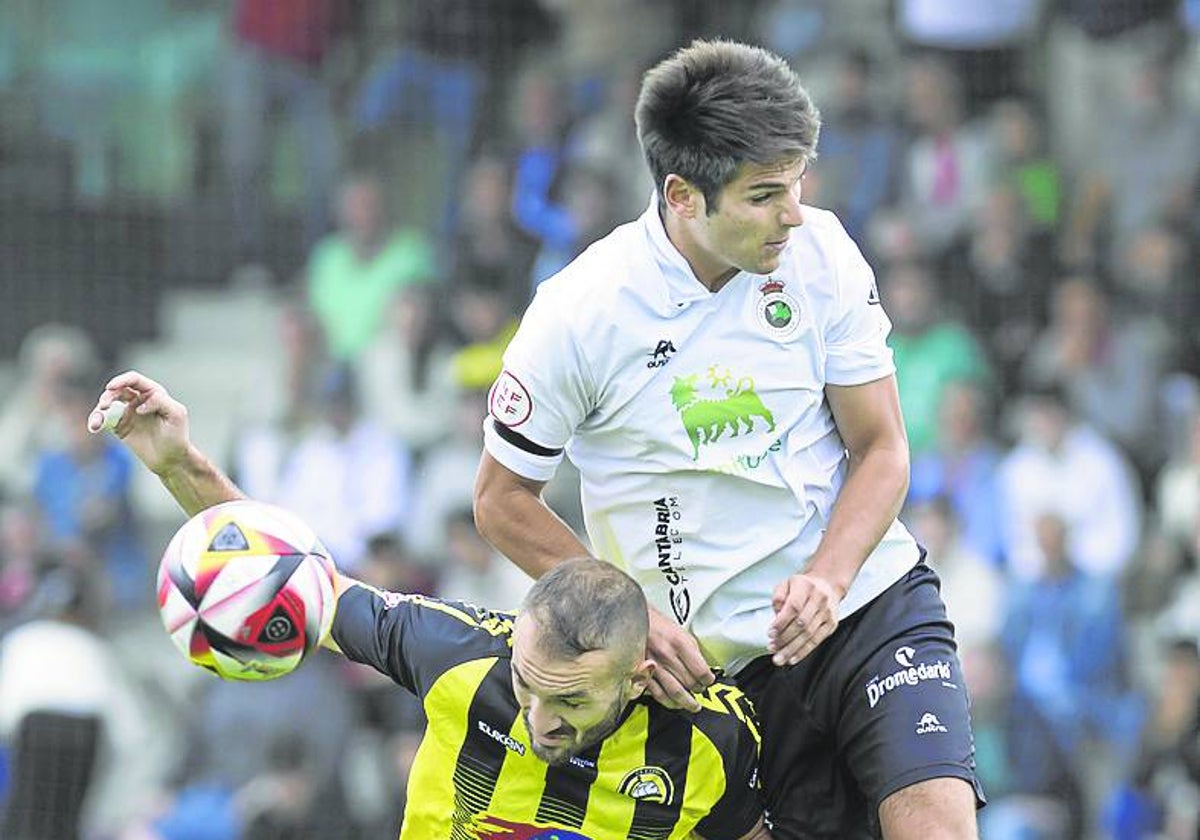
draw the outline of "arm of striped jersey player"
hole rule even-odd
[[[479,660],[508,658],[514,614],[494,611],[472,604],[429,597],[418,594],[386,591],[342,576],[337,585],[338,603],[327,647],[339,651],[353,661],[368,665],[422,699],[442,674],[464,663]]]

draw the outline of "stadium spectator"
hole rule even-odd
[[[80,567],[94,566],[103,571],[95,580],[104,588],[108,606],[125,611],[149,605],[150,592],[145,583],[149,567],[141,531],[131,500],[133,461],[127,452],[113,441],[89,435],[75,420],[85,408],[94,374],[82,373],[62,383],[57,405],[46,421],[62,429],[66,436],[59,445],[37,452],[32,493],[50,545]]]
[[[995,367],[1001,390],[1008,393],[1015,391],[1021,383],[1021,370],[1030,346],[1045,323],[1048,303],[1053,246],[1049,234],[1037,231],[1022,206],[1020,195],[1014,187],[1001,185],[991,190],[972,227],[971,236],[962,261],[954,260],[947,270],[946,296],[987,352]]]
[[[679,838],[694,833],[711,840],[769,840],[756,790],[758,741],[743,694],[727,682],[710,687],[698,712],[680,713],[643,696],[656,664],[647,658],[648,609],[644,594],[631,578],[607,564],[582,557],[543,577],[530,591],[519,615],[417,596],[369,589],[346,577],[337,578],[339,602],[329,642],[353,660],[370,664],[422,699],[430,724],[412,771],[402,838],[451,835],[472,825],[509,829],[572,829],[632,834],[648,830]],[[103,410],[119,397],[133,405],[114,430],[157,476],[188,515],[242,494],[189,440],[186,409],[152,381],[131,371],[108,382],[86,424],[92,432],[102,430]],[[630,808],[631,796],[655,808]],[[274,704],[263,704],[246,705],[274,712]]]
[[[997,103],[990,114],[997,155],[997,178],[999,182],[1016,189],[1024,215],[1039,232],[1051,229],[1059,222],[1062,202],[1062,183],[1061,168],[1045,149],[1044,128],[1032,102],[1023,98],[1011,98]]]
[[[1178,0],[1065,0],[1053,6],[1053,20],[1046,49],[1047,69],[1045,86],[1055,154],[1073,181],[1108,165],[1102,149],[1112,137],[1113,120],[1125,116],[1124,95],[1147,59],[1162,53],[1177,32],[1177,23],[1172,18]]]
[[[498,153],[488,152],[482,154],[471,163],[464,188],[466,192],[462,201],[460,224],[454,252],[454,277],[457,283],[486,285],[501,291],[508,300],[523,303],[530,297],[529,279],[538,244],[520,231],[512,217],[511,175],[505,158]]]
[[[1151,225],[1185,223],[1193,207],[1200,169],[1194,150],[1200,143],[1200,113],[1181,105],[1173,75],[1174,57],[1166,52],[1146,59],[1134,69],[1131,80],[1107,93],[1109,101],[1116,90],[1124,100],[1118,107],[1109,106],[1103,130],[1092,142],[1097,145],[1087,173],[1079,179],[1070,219],[1063,238],[1064,259],[1083,270],[1094,267],[1101,255],[1106,263],[1114,254],[1119,254],[1137,232]]]
[[[987,360],[973,335],[961,324],[947,317],[941,306],[942,295],[930,266],[918,262],[888,266],[879,283],[881,298],[887,303],[893,326],[889,342],[893,354],[901,407],[903,411],[909,446],[914,455],[922,455],[936,446],[939,409],[945,389],[953,382],[961,380],[980,385],[986,385],[991,378]]]
[[[17,378],[0,409],[0,493],[16,495],[28,491],[32,485],[35,456],[46,449],[60,445],[67,436],[67,430],[59,425],[61,414],[57,409],[63,398],[65,382],[95,367],[99,360],[93,340],[83,329],[73,326],[51,323],[35,327],[24,337],[19,348]]]
[[[891,198],[896,189],[901,148],[900,134],[890,115],[882,113],[874,101],[875,65],[867,50],[853,49],[839,57],[836,79],[836,87],[831,106],[824,109],[819,162],[814,165],[814,173],[820,177],[822,195],[829,197],[825,206],[837,213],[850,235],[857,239],[865,234],[872,215]]]
[[[475,500],[476,522],[489,541],[534,577],[585,551],[581,542],[546,506],[540,494],[567,450],[580,473],[588,530],[599,554],[632,569],[652,602],[650,650],[659,666],[653,690],[684,708],[696,708],[693,694],[712,678],[705,656],[734,674],[759,711],[763,734],[763,778],[774,834],[779,837],[856,836],[881,829],[885,837],[975,837],[976,787],[965,692],[935,575],[896,516],[908,486],[908,452],[886,336],[890,327],[868,266],[833,214],[801,204],[802,178],[816,146],[820,118],[796,75],[782,59],[764,50],[729,41],[696,41],[647,72],[637,106],[638,133],[658,190],[641,219],[618,228],[541,286],[508,350],[492,392]],[[886,682],[863,685],[862,675],[922,666],[944,675],[880,698]]]
[[[913,48],[936,55],[947,63],[963,84],[966,104],[980,113],[996,100],[1024,92],[1026,53],[1036,34],[1041,3],[1037,0],[983,0],[972,5],[970,14],[963,14],[962,6],[954,0],[900,0],[895,4],[897,28],[900,35]]]
[[[61,561],[47,564],[25,609],[27,621],[0,639],[0,740],[7,749],[10,783],[0,819],[0,835],[9,840],[78,840],[100,829],[95,823],[97,802],[87,805],[89,791],[107,790],[104,779],[113,774],[119,777],[131,752],[145,747],[137,703],[116,651],[97,631],[102,609],[96,571]]]
[[[406,535],[410,546],[418,556],[427,561],[436,559],[445,549],[444,524],[454,511],[471,505],[474,481],[482,440],[481,416],[487,411],[483,393],[467,391],[460,394],[447,412],[425,419],[438,432],[439,440],[428,452],[416,475],[413,493],[414,507]]]
[[[1144,475],[1150,475],[1162,462],[1160,387],[1169,356],[1168,339],[1160,322],[1137,314],[1129,315],[1115,308],[1110,296],[1092,277],[1076,276],[1060,279],[1053,291],[1050,322],[1030,347],[1024,363],[1024,382],[1035,387],[1061,382],[1076,414],[1106,437],[1121,445]]]
[[[331,356],[338,361],[355,363],[375,338],[383,325],[388,302],[400,288],[432,279],[434,269],[432,252],[423,235],[415,229],[394,230],[390,224],[380,181],[372,174],[354,174],[342,183],[338,200],[338,231],[322,240],[312,252],[307,269],[308,301],[323,329]]]
[[[1000,446],[990,433],[987,395],[979,385],[960,379],[945,385],[938,410],[936,439],[933,448],[913,458],[909,495],[909,503],[926,503],[942,497],[951,505],[954,518],[961,528],[960,536],[965,548],[994,566],[1003,566],[1003,544],[1000,527],[1000,501],[996,474],[1002,455]]]
[[[451,324],[462,347],[455,352],[453,359],[453,379],[458,388],[468,391],[485,391],[501,370],[503,354],[517,327],[517,320],[513,315],[511,302],[497,289],[489,285],[466,282],[449,290],[452,303],[450,310]]]
[[[938,571],[948,618],[954,625],[959,654],[966,670],[966,661],[999,639],[1007,591],[1007,582],[992,560],[979,553],[963,539],[961,523],[951,500],[944,496],[936,496],[910,506],[907,517],[911,523],[914,536],[927,549],[931,565]]]
[[[624,66],[612,69],[606,79],[603,100],[597,108],[580,116],[570,130],[567,142],[568,163],[601,175],[612,187],[612,222],[630,218],[640,212],[654,187],[653,180],[640,153],[635,127],[629,117],[635,104],[639,86],[641,65],[632,62]],[[599,8],[598,4],[577,0],[573,5],[580,9]],[[626,4],[627,10],[647,6],[641,3]]]
[[[6,630],[21,617],[25,605],[32,594],[43,564],[40,523],[32,504],[17,502],[0,503],[0,634]]]
[[[1128,690],[1128,663],[1119,593],[1111,579],[1088,575],[1072,559],[1069,547],[1077,542],[1065,521],[1055,513],[1036,513],[1033,529],[1043,563],[1039,575],[1014,587],[1003,633],[1005,650],[1013,667],[1017,704],[1048,725],[1046,731],[1057,753],[1069,762],[1072,775],[1083,783],[1085,795],[1116,780],[1128,770],[1135,750],[1143,712],[1138,698]],[[1103,761],[1087,762],[1088,754],[1103,756]],[[1084,808],[1089,815],[1098,809]]]
[[[453,242],[458,232],[461,194],[471,152],[483,126],[492,126],[501,122],[492,109],[507,98],[507,82],[526,50],[548,39],[554,22],[539,0],[418,0],[405,4],[398,33],[365,74],[355,98],[352,121],[357,133],[377,136],[398,124],[433,128],[445,178],[432,200],[441,203],[435,234],[440,243]],[[390,144],[394,142],[390,131],[381,139]]]
[[[1195,283],[1194,260],[1190,258],[1188,241],[1179,229],[1163,225],[1153,225],[1133,234],[1127,244],[1115,258],[1112,273],[1117,302],[1128,316],[1147,318],[1165,332],[1163,339],[1168,353],[1167,366],[1169,370],[1200,374],[1200,335],[1190,327],[1200,321],[1200,287]]]
[[[410,509],[411,457],[408,451],[376,421],[362,414],[359,395],[352,371],[337,365],[328,370],[316,399],[318,409],[314,421],[292,432],[274,425],[248,428],[237,445],[233,460],[241,483],[258,498],[292,510],[306,519],[343,567],[353,571],[364,556],[368,540],[378,534],[402,529]]]
[[[1192,415],[1186,445],[1178,452],[1174,453],[1158,475],[1155,486],[1154,501],[1161,529],[1168,539],[1179,548],[1188,551],[1192,550],[1200,537],[1200,410]]]
[[[923,249],[934,258],[941,258],[966,235],[973,217],[983,204],[994,170],[994,151],[985,131],[965,118],[960,81],[945,63],[932,56],[912,58],[907,71],[905,86],[906,111],[914,133],[902,162],[901,203]]]
[[[1049,386],[1024,394],[1018,408],[1019,441],[1000,464],[998,473],[1006,559],[1011,576],[1027,582],[1041,577],[1046,562],[1037,536],[1038,517],[1053,511],[1065,522],[1070,541],[1067,551],[1073,564],[1084,574],[1113,581],[1128,565],[1139,543],[1141,532],[1140,496],[1134,473],[1118,448],[1072,412],[1061,387]]]
[[[441,597],[477,604],[488,604],[502,610],[515,610],[520,606],[533,581],[520,570],[501,556],[479,535],[475,527],[470,505],[453,511],[443,519],[443,543],[445,547],[445,559],[438,587]]]
[[[388,306],[387,318],[380,331],[366,348],[358,365],[358,388],[363,397],[364,413],[379,422],[400,440],[418,459],[445,437],[445,428],[434,418],[445,418],[455,410],[457,389],[453,374],[453,356],[456,349],[446,336],[443,313],[438,303],[443,299],[432,285],[420,284],[406,287],[395,295]]]
[[[233,234],[237,267],[262,264],[266,257],[264,193],[268,185],[273,137],[272,115],[279,104],[286,108],[302,150],[306,191],[304,229],[306,248],[315,244],[329,229],[329,210],[341,159],[332,92],[325,70],[326,60],[351,19],[352,0],[305,0],[283,4],[270,0],[237,0],[232,4],[221,92],[225,152],[232,203]]]

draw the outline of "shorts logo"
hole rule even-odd
[[[889,692],[904,686],[912,687],[926,681],[939,681],[947,687],[957,688],[951,681],[952,674],[949,661],[939,660],[932,663],[923,662],[916,665],[903,665],[906,658],[911,664],[911,658],[915,651],[908,647],[902,647],[895,652],[894,657],[901,664],[901,668],[883,677],[877,675],[868,682],[865,688],[869,706],[872,710]]]
[[[926,712],[921,717],[915,730],[917,734],[923,735],[933,733],[947,733],[948,730],[933,713]]]
[[[528,420],[533,410],[532,399],[527,389],[514,375],[507,371],[502,371],[489,392],[489,411],[496,421],[508,427],[516,427]]]
[[[669,805],[673,801],[674,791],[673,782],[665,770],[656,766],[644,766],[626,774],[618,788],[619,792],[639,801],[647,801],[658,804]]]
[[[757,304],[757,314],[760,322],[770,334],[780,337],[785,337],[794,333],[800,322],[800,307],[796,298],[784,291],[785,284],[775,279],[770,279],[758,288],[763,295]]]

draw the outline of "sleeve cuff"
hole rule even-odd
[[[511,442],[502,438],[495,428],[493,419],[489,414],[484,421],[484,449],[503,466],[526,479],[545,482],[553,477],[563,457],[561,449],[550,455],[534,454],[523,449]]]

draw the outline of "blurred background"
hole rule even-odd
[[[757,41],[794,62],[826,119],[804,200],[836,211],[873,264],[888,314],[914,463],[906,518],[940,572],[973,696],[979,770],[992,803],[981,815],[986,840],[1200,837],[1200,282],[1200,2],[1196,0],[64,0],[0,0],[0,664],[0,836],[14,840],[204,840],[394,837],[403,811],[405,776],[423,726],[419,705],[372,673],[324,653],[276,684],[225,684],[183,662],[157,623],[150,582],[162,547],[183,518],[164,490],[110,438],[85,434],[84,417],[108,375],[133,366],[162,381],[191,408],[194,436],[252,496],[292,508],[309,520],[347,571],[383,586],[515,607],[528,582],[479,539],[469,512],[486,390],[532,290],[591,241],[644,209],[652,186],[639,158],[631,111],[642,71],[697,35]],[[552,504],[579,529],[576,486],[568,464],[549,489]]]

